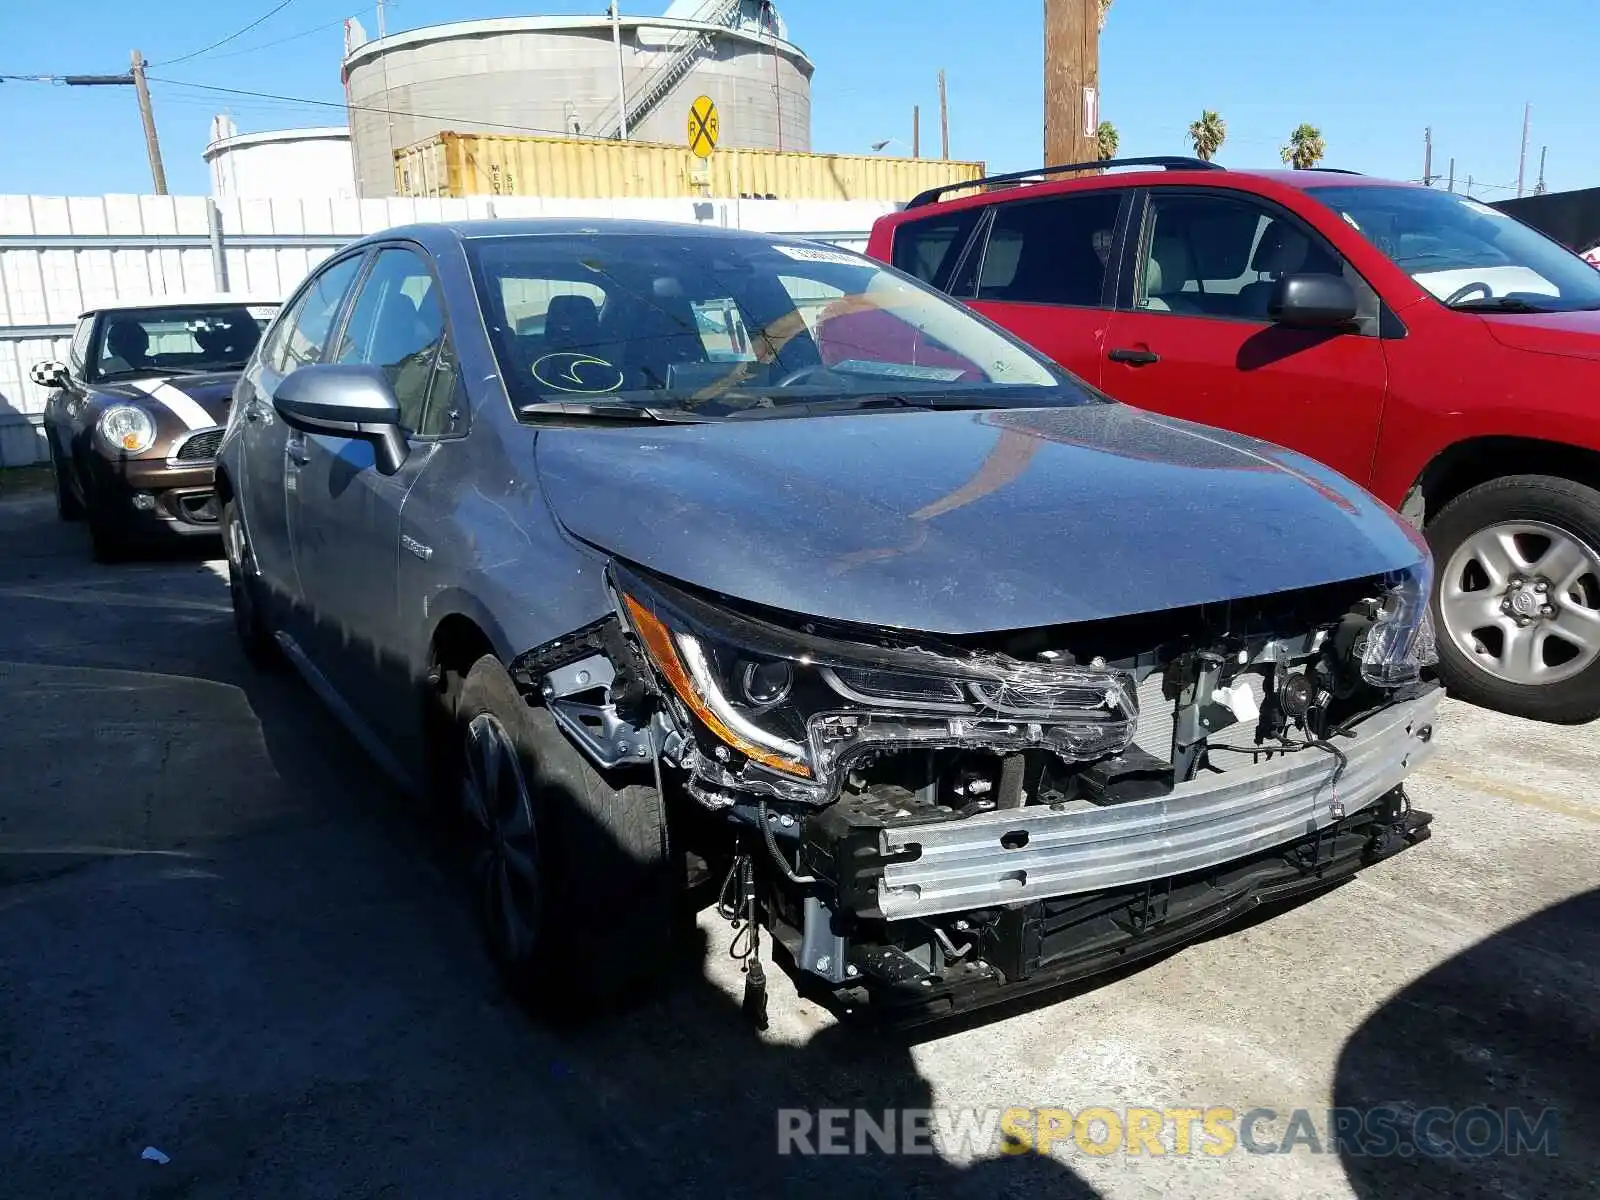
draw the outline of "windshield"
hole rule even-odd
[[[1575,254],[1505,213],[1462,195],[1430,188],[1371,186],[1309,188],[1306,192],[1333,210],[1441,302],[1457,307],[1511,311],[1565,311],[1600,308],[1600,273]]]
[[[108,312],[102,315],[90,379],[105,380],[149,374],[177,374],[242,369],[277,309],[276,305],[237,304],[177,306]]]
[[[818,244],[687,231],[681,236],[660,233],[501,237],[470,240],[469,252],[489,331],[512,400],[519,408],[552,404],[690,410],[701,417],[829,403],[830,408],[851,406],[853,398],[886,397],[908,405],[1032,406],[1086,403],[1098,398],[1051,365],[955,303],[858,254]]]

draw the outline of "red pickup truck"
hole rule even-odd
[[[1260,437],[1318,459],[1361,484],[1422,527],[1435,557],[1435,611],[1441,674],[1454,692],[1489,708],[1558,723],[1588,722],[1600,709],[1600,270],[1519,221],[1466,195],[1328,170],[1229,171],[1193,158],[1126,159],[993,177],[977,193],[945,198],[952,188],[928,191],[876,224],[867,252],[959,298],[1116,399],[1143,408]],[[1137,169],[1083,175],[1090,165]]]

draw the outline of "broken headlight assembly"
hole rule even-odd
[[[1370,624],[1359,647],[1362,679],[1370,685],[1382,688],[1394,688],[1417,682],[1424,668],[1437,663],[1437,652],[1429,605],[1433,571],[1431,557],[1425,555],[1414,567],[1387,577],[1385,594],[1373,607]]]
[[[702,799],[729,800],[733,791],[815,802],[832,800],[843,773],[861,756],[879,751],[957,747],[1006,751],[1042,748],[1067,761],[1089,761],[1128,747],[1138,715],[1131,675],[1101,666],[1081,666],[1058,658],[1027,662],[994,653],[904,644],[887,630],[877,641],[863,633],[840,634],[805,623],[798,628],[722,605],[616,565],[611,576],[619,612],[652,667],[679,732],[690,738],[681,763],[690,769]]]

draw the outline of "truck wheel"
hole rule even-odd
[[[233,500],[224,502],[220,517],[220,525],[228,568],[229,589],[236,636],[247,659],[256,666],[264,668],[275,665],[280,659],[276,640],[263,612],[255,582],[248,567],[249,549],[243,525]]]
[[[570,1016],[619,1007],[645,991],[665,967],[683,910],[682,872],[669,842],[664,800],[655,787],[638,784],[613,786],[567,740],[546,710],[528,705],[496,658],[485,655],[470,668],[456,697],[454,727],[460,742],[454,772],[463,822],[469,881],[491,955],[519,997],[541,1012]]]
[[[1553,723],[1576,724],[1600,717],[1600,491],[1551,476],[1521,475],[1500,478],[1472,488],[1446,505],[1424,530],[1436,563],[1435,608],[1441,675],[1452,693],[1490,709]]]
[[[62,460],[54,442],[53,434],[49,436],[50,459],[54,484],[56,506],[59,519],[70,522],[80,520],[84,515],[83,505],[73,491]]]

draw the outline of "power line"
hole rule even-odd
[[[234,40],[255,28],[286,7],[295,0],[279,0],[279,3],[245,26],[220,40],[184,56],[150,65],[162,67],[192,60]]]
[[[263,43],[211,56],[211,62],[246,55],[285,44],[342,25],[347,21],[363,15],[370,10],[369,6],[349,15],[287,36]]]
[[[191,88],[208,92],[248,97],[260,100],[278,101],[290,104],[442,122],[466,124],[484,128],[596,141],[612,140],[599,135],[587,134],[574,135],[569,131],[479,120],[475,118],[393,109],[335,101],[320,100],[162,78],[151,76],[151,81],[173,86]]]

